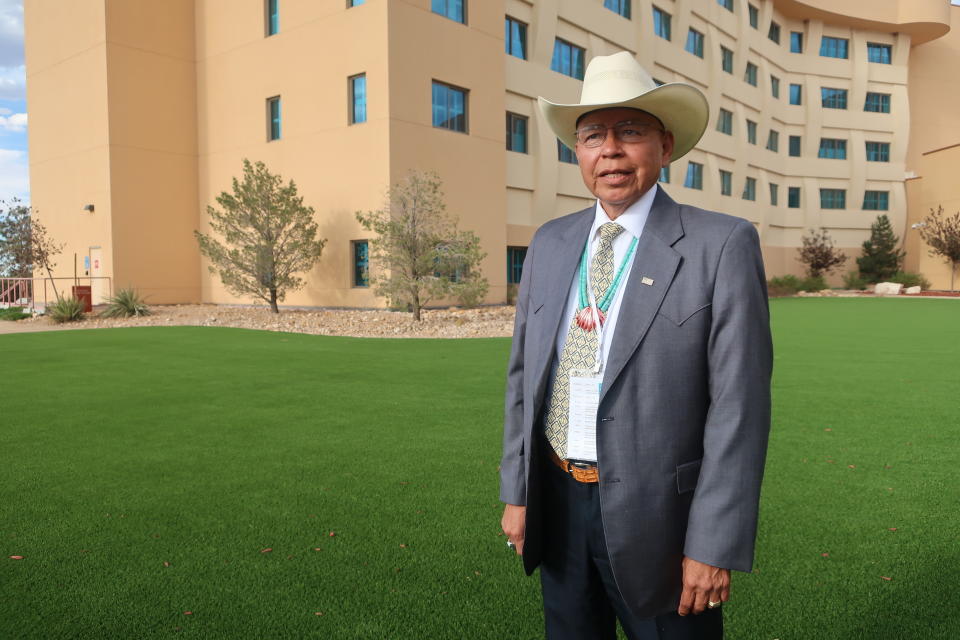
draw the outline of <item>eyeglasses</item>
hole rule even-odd
[[[595,148],[603,144],[606,139],[608,130],[613,128],[616,138],[623,143],[636,143],[641,142],[648,138],[652,131],[664,132],[664,130],[651,124],[628,121],[624,121],[611,126],[606,126],[598,124],[585,126],[577,129],[575,133],[579,144],[587,148]]]

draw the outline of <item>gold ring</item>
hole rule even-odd
[[[717,607],[721,606],[722,602],[721,601],[717,601],[715,602],[711,600],[708,600],[707,607],[711,609],[717,608]]]

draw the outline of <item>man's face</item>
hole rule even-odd
[[[627,108],[615,108],[593,112],[582,117],[577,125],[578,130],[593,125],[610,127],[602,144],[596,147],[587,147],[578,140],[575,150],[585,185],[600,201],[608,214],[618,215],[635,202],[657,182],[661,168],[669,164],[674,144],[672,132],[662,132],[662,126],[658,119],[643,111]],[[638,131],[645,131],[646,135],[636,142],[623,142],[615,135],[613,126],[627,121],[650,127],[638,127]]]

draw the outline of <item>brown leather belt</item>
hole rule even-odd
[[[598,483],[599,479],[598,466],[579,467],[567,460],[561,459],[552,448],[548,446],[551,460],[561,469],[572,476],[577,481],[583,483]]]

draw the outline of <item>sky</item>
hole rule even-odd
[[[29,179],[27,149],[27,118],[23,40],[23,11],[22,0],[0,0],[0,199],[9,203],[14,196],[29,204]]]

